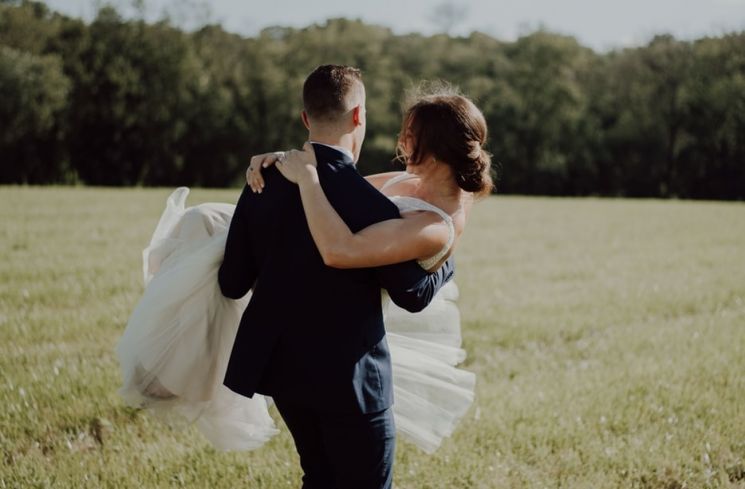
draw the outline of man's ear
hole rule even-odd
[[[304,125],[305,125],[306,129],[310,130],[310,124],[308,116],[306,111],[304,109],[301,113],[301,117]]]
[[[358,126],[362,124],[361,115],[362,108],[359,104],[352,109],[353,122],[355,126]]]

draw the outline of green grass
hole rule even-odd
[[[395,474],[397,488],[745,488],[745,205],[736,203],[496,197],[478,204],[457,254],[467,367],[478,374],[477,399],[456,433],[431,457],[402,442],[398,446]],[[181,431],[165,427],[143,413],[125,408],[117,395],[119,372],[113,349],[142,290],[140,252],[149,239],[170,190],[1,187],[0,204],[0,487],[144,487],[297,488],[301,474],[287,430],[258,452],[217,453],[192,429]],[[195,190],[189,203],[237,200],[237,191]]]

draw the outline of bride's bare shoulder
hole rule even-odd
[[[371,184],[379,190],[390,180],[404,173],[403,171],[394,171],[392,172],[379,173],[366,176],[365,179]]]

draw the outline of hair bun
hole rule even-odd
[[[491,175],[491,156],[481,147],[480,143],[473,141],[473,149],[469,153],[465,161],[458,165],[454,165],[454,171],[456,180],[460,188],[466,191],[479,194],[492,191],[493,183]]]

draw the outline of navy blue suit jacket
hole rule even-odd
[[[386,288],[395,304],[413,312],[423,309],[439,289],[454,274],[451,261],[435,273],[427,274],[414,261],[376,268],[342,270],[325,266],[309,231],[297,186],[283,178],[274,166],[263,171],[266,183],[263,193],[255,194],[246,186],[236,207],[227,238],[224,260],[219,271],[219,283],[224,296],[237,299],[253,288],[253,294],[242,318],[223,383],[234,392],[250,397],[256,392],[311,406],[327,406],[329,411],[370,413],[389,408],[393,399],[390,359],[381,310],[381,288]],[[340,152],[322,145],[314,145],[321,185],[330,202],[354,233],[378,221],[400,217],[397,207],[359,175],[352,161]]]

